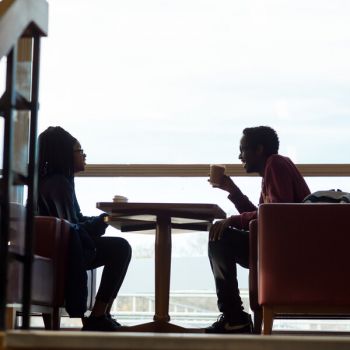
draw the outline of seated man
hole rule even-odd
[[[206,328],[206,333],[252,333],[252,323],[250,315],[244,312],[238,286],[236,264],[238,263],[245,268],[249,268],[249,222],[257,217],[257,208],[240,190],[230,177],[224,175],[219,184],[215,186],[230,193],[228,197],[233,203],[240,214],[217,222],[213,225],[209,233],[209,241],[208,254],[215,281],[218,307],[222,314],[216,322]],[[259,203],[298,203],[311,193],[303,177],[290,159],[284,156],[278,155],[279,141],[277,134],[272,128],[263,126],[244,129],[240,144],[240,151],[239,158],[242,162],[247,173],[257,172],[262,178],[262,185]]]

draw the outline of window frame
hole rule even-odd
[[[210,164],[88,164],[85,171],[77,174],[78,177],[208,177],[209,173]],[[341,164],[295,164],[304,177],[346,177],[350,176],[350,164],[345,163]],[[244,177],[251,176],[259,176],[256,174],[248,174],[242,166],[241,164],[225,164],[226,168],[226,174],[230,176]]]

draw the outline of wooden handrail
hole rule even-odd
[[[4,0],[0,2],[0,58],[8,54],[11,48],[18,43],[19,38],[33,36],[33,34],[37,34],[41,36],[46,36],[48,32],[48,4],[46,0]]]
[[[88,164],[84,172],[76,174],[77,176],[84,177],[207,177],[209,173],[209,164]],[[345,177],[350,176],[350,164],[296,164],[302,175],[308,177]],[[247,174],[241,164],[226,164],[226,173],[230,176],[237,176],[241,177],[252,176],[257,176],[257,174]]]
[[[78,173],[75,176],[82,177],[208,177],[210,164],[88,164],[84,172]],[[350,177],[350,164],[296,164],[297,167],[304,177]],[[247,174],[241,164],[226,164],[226,172],[229,176],[246,177],[259,176],[255,173]],[[2,169],[0,169],[0,178],[2,174]]]

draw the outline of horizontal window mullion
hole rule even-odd
[[[86,177],[208,177],[210,164],[88,164],[86,168],[85,172],[77,174],[77,176]],[[350,176],[350,164],[297,164],[298,168],[305,177],[337,177]],[[237,176],[241,177],[252,176],[257,176],[257,174],[247,174],[241,164],[226,164],[226,173],[230,176]]]

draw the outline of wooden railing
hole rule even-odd
[[[77,176],[86,177],[206,177],[209,173],[209,164],[89,164],[86,168],[85,172],[77,174]],[[350,164],[298,164],[297,166],[304,177],[339,177],[350,176]],[[237,176],[241,177],[246,176],[255,176],[258,174],[247,174],[241,164],[226,164],[226,173],[230,176]]]
[[[40,33],[40,36],[46,36],[48,32],[48,4],[46,0],[4,0],[0,2],[0,58],[8,54],[12,47],[17,44],[20,37],[32,37],[33,31],[37,34]]]

